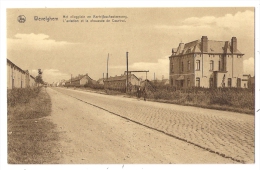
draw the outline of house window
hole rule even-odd
[[[188,70],[189,72],[191,68],[191,64],[189,60],[188,62]]]
[[[240,88],[241,86],[241,79],[239,77],[237,80],[237,87]]]
[[[221,68],[221,61],[218,61],[218,69],[220,72]]]
[[[196,87],[200,87],[200,78],[197,77],[196,80]]]
[[[214,69],[214,61],[212,59],[210,62],[210,70],[213,71]]]
[[[231,87],[232,86],[232,82],[231,78],[228,78],[228,87]]]
[[[196,70],[200,70],[200,60],[196,60]]]
[[[181,66],[181,70],[183,73],[184,69],[184,65],[182,61]]]
[[[171,84],[173,87],[173,79],[171,79]]]
[[[187,87],[190,87],[190,79],[188,77],[187,82]]]

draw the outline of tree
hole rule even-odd
[[[35,81],[39,87],[39,84],[44,84],[44,82],[42,78],[42,73],[44,73],[40,70],[42,69],[38,69],[38,76],[36,76]]]

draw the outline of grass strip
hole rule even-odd
[[[51,163],[55,163],[59,160],[58,147],[59,134],[55,130],[55,125],[49,121],[46,117],[51,114],[51,103],[50,96],[46,93],[45,89],[25,89],[23,90],[16,90],[8,92],[8,120],[7,124],[8,128],[8,164],[36,164]],[[14,96],[16,96],[15,104],[9,103],[15,100],[10,99]],[[26,96],[21,97],[21,94]],[[25,97],[27,100],[23,101]]]

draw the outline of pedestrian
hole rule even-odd
[[[147,96],[145,86],[143,89],[143,93],[144,101],[146,101],[146,96],[147,98],[146,94]]]
[[[138,93],[138,98],[142,97],[141,96],[141,88],[139,87],[137,91]]]

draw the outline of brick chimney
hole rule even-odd
[[[201,51],[202,53],[207,52],[208,52],[208,40],[207,36],[202,36],[201,41]]]
[[[231,51],[232,53],[236,53],[237,51],[237,38],[236,37],[232,37],[231,42]]]

